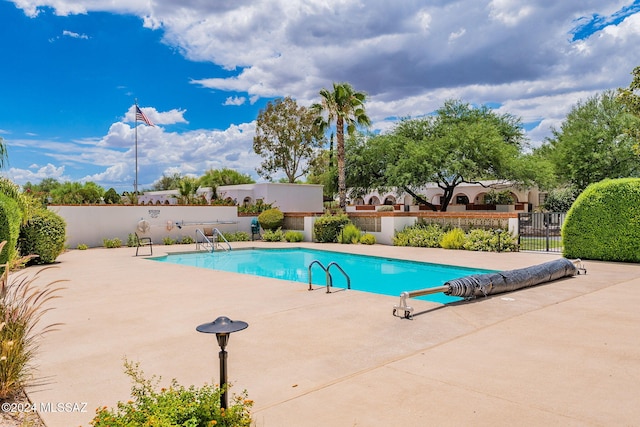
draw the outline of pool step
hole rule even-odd
[[[333,285],[332,284],[333,281],[330,270],[333,265],[343,274],[347,281],[347,289],[350,289],[350,278],[346,272],[342,268],[338,263],[334,262],[330,262],[326,267],[318,260],[314,260],[308,265],[309,289],[307,290],[313,290],[312,285],[312,268],[314,264],[318,265],[325,271],[326,283],[326,293],[331,293],[330,289]]]

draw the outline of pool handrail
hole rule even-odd
[[[228,248],[222,248],[225,250],[231,251],[232,249],[230,244],[221,232],[217,228],[213,228],[211,237],[214,239],[210,240],[203,230],[199,229],[195,229],[196,239],[196,250],[199,250],[200,243],[201,244],[206,247],[211,247],[210,251],[213,252],[217,246],[221,245],[218,239],[218,235],[226,243]],[[203,241],[200,241],[199,237],[203,237]]]
[[[330,293],[330,289],[333,285],[332,281],[333,282],[331,274],[329,270],[331,266],[336,266],[342,273],[345,277],[347,281],[347,289],[351,289],[350,284],[350,279],[347,273],[335,262],[330,262],[326,268],[319,260],[313,260],[308,267],[308,273],[309,281],[308,279],[309,286],[308,290],[310,291],[313,290],[312,285],[312,268],[314,264],[318,264],[322,269],[325,273],[326,283],[326,293]]]

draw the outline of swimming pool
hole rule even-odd
[[[399,296],[401,292],[431,287],[440,286],[449,280],[473,274],[487,273],[494,270],[478,269],[395,259],[302,248],[270,249],[257,249],[253,248],[221,252],[209,252],[174,254],[158,257],[146,258],[150,260],[265,277],[308,283],[309,265],[315,260],[326,266],[333,262],[337,263],[350,278],[351,289],[387,295]],[[326,277],[322,268],[315,262],[311,271],[314,286],[326,286]],[[347,288],[347,280],[337,268],[330,268],[334,288]],[[450,297],[440,293],[418,298],[443,303],[459,300],[459,297]]]

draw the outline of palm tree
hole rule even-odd
[[[357,126],[370,126],[370,119],[366,114],[364,104],[366,97],[365,93],[355,91],[351,85],[347,83],[333,83],[333,92],[324,88],[320,90],[321,102],[312,106],[320,118],[322,126],[325,128],[335,121],[336,125],[337,148],[338,182],[339,202],[342,209],[346,208],[345,152],[344,141],[344,128],[346,124],[348,134],[352,135]],[[326,121],[324,116],[326,113]]]

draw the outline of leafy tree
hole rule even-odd
[[[59,204],[72,204],[95,203],[100,202],[105,190],[95,183],[88,181],[84,185],[77,182],[65,182],[51,191],[52,202]]]
[[[398,188],[410,194],[418,201],[436,210],[436,206],[425,200],[417,193],[418,189],[429,183],[436,183],[445,193],[441,198],[441,210],[445,212],[460,183],[477,183],[481,180],[494,179],[528,183],[535,177],[535,166],[521,153],[524,143],[524,135],[519,119],[507,114],[499,115],[484,105],[475,109],[465,102],[449,100],[431,117],[402,120],[390,134],[370,137],[358,140],[350,150],[350,183],[359,190]]]
[[[114,188],[110,188],[105,192],[104,197],[104,199],[105,203],[112,204],[119,204],[121,201],[121,196],[116,192]]]
[[[608,178],[636,177],[640,175],[640,160],[634,152],[635,139],[629,135],[628,130],[639,127],[640,119],[628,113],[613,91],[605,91],[575,105],[569,113],[559,130],[553,130],[553,137],[548,140],[547,155],[554,164],[556,173],[561,182],[573,185],[578,191],[582,191],[590,184]]]
[[[353,135],[357,126],[363,126],[368,127],[370,124],[370,120],[366,113],[364,103],[366,99],[366,93],[355,91],[351,85],[347,83],[333,83],[333,92],[324,88],[320,90],[321,102],[312,106],[312,109],[319,115],[326,115],[326,119],[322,118],[320,122],[325,129],[334,122],[336,123],[337,157],[338,182],[339,204],[343,210],[346,206],[346,183],[345,160],[345,142],[344,138],[345,124],[348,135]]]
[[[179,193],[179,196],[177,196],[179,204],[193,204],[197,202],[196,193],[197,189],[199,188],[197,179],[192,177],[184,177],[180,180],[178,189]]]
[[[311,184],[323,184],[323,195],[325,199],[331,200],[338,191],[337,184],[337,169],[332,160],[331,151],[323,150],[311,163],[306,183]]]
[[[258,170],[258,174],[267,179],[271,180],[271,176],[281,169],[286,175],[288,182],[293,183],[298,178],[306,174],[309,168],[309,163],[316,155],[318,149],[322,146],[324,141],[321,127],[316,124],[316,115],[308,108],[299,106],[291,97],[286,97],[268,103],[266,107],[259,113],[256,124],[256,130],[253,142],[254,151],[265,159]]]
[[[214,198],[217,198],[216,189],[222,185],[231,185],[248,184],[256,182],[247,174],[243,174],[235,170],[228,168],[224,168],[219,170],[215,169],[211,169],[205,172],[205,174],[199,178],[198,183],[200,187],[211,187],[213,190],[213,194]]]
[[[619,88],[617,93],[618,99],[626,108],[628,112],[629,112],[640,119],[640,65],[632,71],[633,78],[628,88]],[[636,154],[640,155],[640,126],[636,126],[628,129],[627,133],[636,140],[633,147]]]
[[[175,173],[169,176],[164,174],[161,178],[152,185],[152,190],[156,191],[173,190],[178,189],[182,178],[179,173]]]

